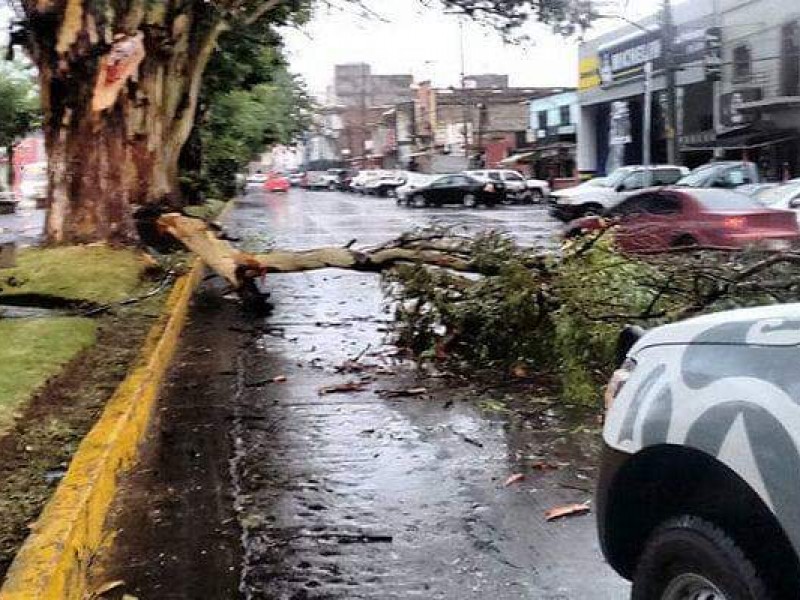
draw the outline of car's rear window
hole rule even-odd
[[[763,208],[758,202],[743,194],[726,190],[706,189],[693,191],[692,196],[707,210],[734,211],[741,210],[749,210]]]

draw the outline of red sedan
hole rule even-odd
[[[754,246],[770,249],[787,249],[800,242],[800,231],[794,212],[767,208],[741,193],[719,189],[692,189],[668,188],[647,191],[628,198],[607,212],[606,217],[588,217],[569,222],[566,231],[566,237],[573,237],[583,232],[599,230],[614,225],[618,226],[616,240],[622,250],[630,252],[651,252],[691,246],[721,249],[741,249]]]
[[[283,175],[274,173],[271,173],[268,177],[264,184],[264,190],[268,192],[288,192],[291,186],[289,179]]]

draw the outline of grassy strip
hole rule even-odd
[[[84,349],[34,393],[31,399],[20,406],[20,415],[6,434],[0,437],[0,525],[0,581],[19,547],[29,532],[28,525],[36,519],[42,507],[49,498],[81,440],[94,424],[109,398],[126,374],[131,363],[137,356],[149,328],[160,313],[165,294],[160,294],[135,305],[118,310],[91,321],[97,324],[96,343]]]
[[[17,268],[0,270],[0,294],[5,296],[24,295],[43,295],[78,301],[86,301],[94,303],[107,303],[119,301],[129,296],[139,285],[145,264],[137,254],[129,250],[120,250],[98,245],[86,246],[72,246],[52,248],[33,248],[22,250],[19,255]]]
[[[0,435],[10,425],[23,402],[55,375],[77,354],[95,342],[96,324],[88,319],[68,317],[35,319],[0,319],[0,405]]]

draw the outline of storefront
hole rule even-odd
[[[606,174],[619,166],[643,163],[645,153],[645,69],[648,64],[653,68],[650,80],[651,112],[649,151],[652,164],[667,163],[668,135],[691,136],[713,132],[713,84],[707,83],[702,58],[707,33],[713,29],[710,3],[682,3],[674,8],[677,33],[675,56],[681,59],[681,69],[677,74],[678,132],[670,132],[668,127],[665,58],[659,19],[654,15],[642,21],[640,27],[626,26],[581,45],[579,98],[580,116],[578,167],[583,174]],[[706,161],[708,153],[703,154],[687,147],[686,162]]]
[[[534,145],[528,159],[530,164],[529,173],[536,178],[551,181],[575,178],[576,169],[576,138],[579,114],[577,93],[574,89],[561,93],[534,99],[529,102],[530,123],[528,128],[533,135]]]

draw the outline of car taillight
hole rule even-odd
[[[726,229],[733,230],[740,230],[745,228],[747,224],[747,219],[741,215],[736,217],[728,217],[723,220],[723,224]]]
[[[635,368],[636,364],[634,360],[628,358],[619,369],[614,372],[605,390],[604,397],[605,410],[608,411],[629,379]]]

